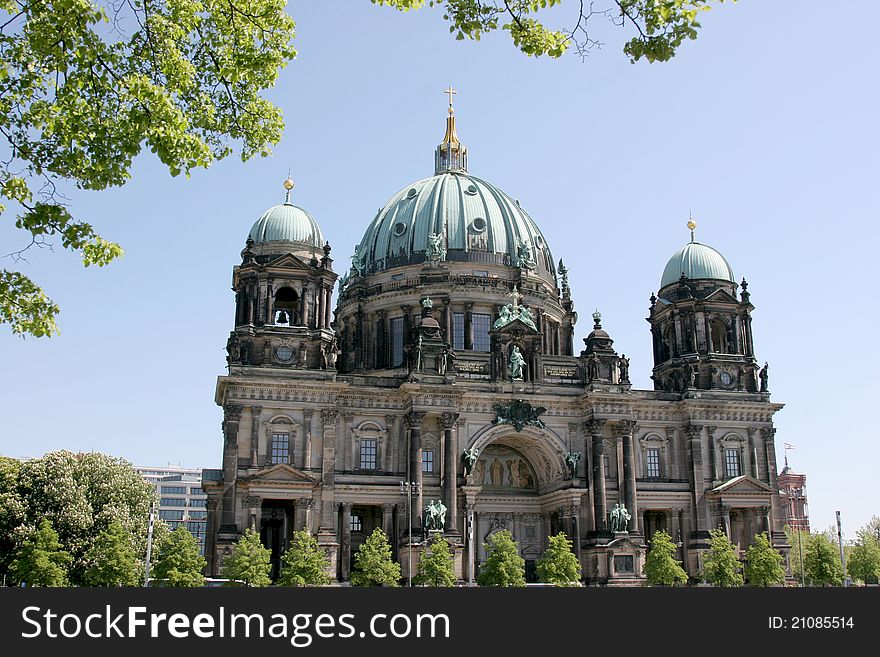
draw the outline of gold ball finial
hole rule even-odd
[[[697,226],[697,223],[692,219],[690,219],[687,223],[688,230],[689,229],[693,231]]]
[[[293,189],[295,185],[294,180],[293,182],[292,178],[288,177],[284,182],[283,185],[285,189],[289,191]]]

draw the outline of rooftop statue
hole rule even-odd
[[[443,243],[443,235],[440,233],[429,233],[428,238],[428,247],[426,253],[426,260],[433,262],[446,261],[447,250]]]
[[[532,248],[529,242],[518,242],[517,247],[516,265],[519,267],[531,270],[536,268],[537,264],[532,253]]]

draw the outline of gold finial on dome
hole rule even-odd
[[[465,173],[467,169],[467,148],[462,144],[457,136],[453,103],[453,95],[459,93],[450,85],[443,93],[448,94],[449,102],[446,131],[442,141],[438,146],[435,152],[435,174],[450,172]]]
[[[286,195],[285,204],[290,204],[290,200],[291,192],[295,185],[294,180],[290,177],[290,173],[288,173],[288,178],[284,181],[283,186],[286,191]]]
[[[689,213],[689,220],[686,225],[691,232],[691,242],[693,243],[695,240],[694,232],[696,227],[697,227],[697,223]]]

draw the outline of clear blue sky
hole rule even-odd
[[[650,388],[651,338],[645,318],[667,258],[689,238],[685,224],[690,209],[698,223],[698,239],[723,251],[738,277],[750,280],[758,359],[769,362],[772,399],[787,405],[776,417],[780,464],[784,441],[797,446],[789,455],[793,469],[807,474],[812,525],[824,529],[841,509],[847,536],[880,511],[874,482],[878,463],[872,407],[879,397],[874,266],[876,262],[880,141],[876,33],[880,3],[850,3],[847,15],[820,2],[745,0],[707,13],[701,35],[668,64],[630,64],[621,51],[622,31],[605,26],[598,34],[608,44],[588,59],[530,60],[516,51],[504,32],[475,43],[454,41],[437,10],[402,14],[358,0],[341,3],[293,1],[288,9],[297,21],[297,57],[270,95],[283,108],[288,128],[273,157],[243,164],[233,157],[187,179],[170,177],[147,153],[139,158],[126,188],[98,193],[71,192],[72,209],[126,249],[125,258],[107,268],[84,270],[72,253],[32,252],[25,268],[62,307],[59,337],[21,340],[0,329],[2,422],[0,453],[34,457],[52,449],[99,450],[143,464],[218,467],[221,459],[220,409],[212,402],[216,377],[225,371],[225,342],[233,320],[231,273],[252,222],[268,207],[283,200],[282,182],[290,168],[297,184],[293,199],[319,219],[341,272],[375,211],[398,189],[433,172],[433,148],[443,135],[446,85],[455,85],[459,135],[470,148],[470,172],[499,186],[520,202],[542,228],[556,256],[571,266],[571,287],[580,315],[576,343],[590,330],[590,313],[598,306],[617,349],[630,357],[634,385]],[[3,254],[24,245],[8,217],[0,228]]]

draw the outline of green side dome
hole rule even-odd
[[[695,242],[690,242],[680,249],[670,258],[663,272],[660,288],[676,283],[683,274],[688,279],[712,279],[735,283],[733,270],[722,254],[710,246]]]
[[[428,234],[441,234],[449,262],[494,263],[520,267],[523,252],[528,254],[535,270],[555,277],[554,261],[546,240],[535,222],[517,202],[492,184],[458,170],[440,170],[433,176],[408,185],[395,194],[378,212],[358,245],[356,259],[360,269],[367,274],[399,266],[424,262],[429,244]]]
[[[254,224],[250,231],[249,236],[255,243],[276,242],[281,241],[302,243],[320,249],[325,243],[321,230],[314,218],[303,209],[286,201],[286,203],[270,207]]]

